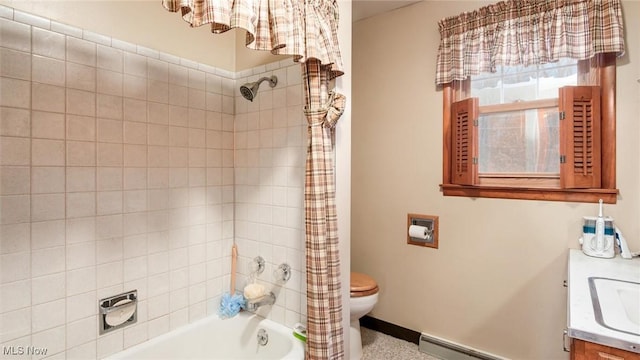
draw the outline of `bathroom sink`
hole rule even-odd
[[[610,329],[634,335],[640,335],[640,283],[597,277],[588,277],[592,303],[596,319],[599,324]]]

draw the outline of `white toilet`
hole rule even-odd
[[[364,273],[351,272],[350,299],[350,360],[358,360],[362,358],[362,342],[360,328],[359,319],[371,311],[378,300],[378,286],[374,279]]]

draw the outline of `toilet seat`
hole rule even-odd
[[[360,297],[369,296],[378,293],[379,289],[377,284],[375,280],[369,276],[365,274],[356,272],[352,272],[351,275],[350,293],[350,297]]]

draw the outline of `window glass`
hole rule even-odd
[[[520,173],[559,174],[559,149],[558,108],[549,108],[507,112],[483,115],[479,117],[478,127],[479,143],[479,173]]]
[[[479,172],[497,174],[536,174],[559,175],[559,148],[558,107],[513,111],[495,112],[488,114],[480,114],[479,123]],[[567,59],[554,63],[524,67],[520,66],[508,67],[498,67],[496,73],[479,75],[471,78],[471,97],[478,97],[480,106],[510,104],[538,100],[558,98],[558,88],[568,85],[576,85],[578,70],[576,60]]]
[[[544,99],[558,98],[558,88],[568,85],[577,85],[577,60],[565,59],[554,63],[524,67],[519,66],[511,67],[498,67],[496,73],[487,73],[471,77],[471,97],[479,97],[479,105],[492,105]]]

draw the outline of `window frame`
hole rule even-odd
[[[479,185],[460,185],[452,183],[453,171],[451,162],[452,150],[452,104],[457,101],[466,98],[470,91],[470,80],[450,82],[442,85],[443,95],[443,180],[440,186],[444,196],[453,196],[556,201],[597,203],[600,198],[607,204],[616,204],[619,191],[616,187],[616,60],[615,53],[604,53],[596,55],[593,59],[578,61],[578,84],[600,85],[601,89],[601,184],[600,188],[578,189],[546,188],[533,186],[526,183],[515,186],[509,186],[508,182],[503,184]]]
[[[528,187],[551,188],[560,186],[560,180],[558,175],[543,173],[496,173],[484,172],[478,174],[478,180],[480,185],[494,185],[512,187]],[[526,110],[536,110],[553,108],[557,109],[559,106],[559,97],[546,99],[532,100],[514,103],[483,105],[478,105],[479,116],[494,113],[501,114],[508,112]]]

